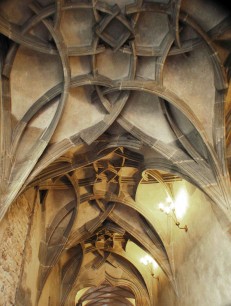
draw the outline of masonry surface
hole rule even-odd
[[[230,89],[231,45],[231,19],[229,9],[217,1],[191,0],[119,0],[98,1],[94,0],[9,0],[0,2],[0,239],[0,305],[31,306],[93,305],[182,306],[231,306],[230,288],[231,284],[231,194],[230,181],[231,159],[231,93]],[[143,265],[141,259],[152,257],[158,266]]]

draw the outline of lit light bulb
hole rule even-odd
[[[170,207],[165,207],[164,212],[167,214],[169,214],[171,210]]]
[[[180,229],[184,229],[186,233],[188,230],[188,228],[186,224],[184,227],[182,227],[180,222],[179,222],[178,218],[182,217],[185,212],[188,205],[187,201],[187,197],[188,195],[186,191],[187,190],[181,189],[176,198],[174,202],[170,195],[168,195],[165,201],[166,204],[167,202],[167,206],[166,207],[163,203],[159,203],[159,209],[167,215],[169,215],[173,220],[176,225]]]
[[[153,258],[153,262],[152,262],[154,270],[155,269],[157,269],[159,265],[157,263]]]
[[[182,188],[183,189],[180,189],[176,196],[175,203],[175,210],[177,218],[182,219],[182,218],[185,214],[187,210],[188,206],[188,195],[186,190]]]
[[[171,210],[174,210],[175,209],[175,205],[173,201],[172,201],[169,207],[170,207]]]
[[[145,265],[147,265],[147,261],[146,261],[145,257],[142,257],[140,260],[141,263]]]
[[[145,258],[148,263],[151,263],[152,261],[153,260],[151,256],[147,255],[146,254]]]
[[[144,264],[148,269],[151,274],[151,276],[159,281],[159,277],[157,276],[155,276],[154,270],[155,270],[159,267],[156,261],[149,255],[146,255],[140,259],[140,262]]]

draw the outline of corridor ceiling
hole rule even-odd
[[[73,305],[74,301],[79,305],[132,305],[152,305],[150,285],[141,266],[137,265],[130,256],[133,251],[151,255],[159,265],[175,289],[174,270],[165,238],[156,218],[150,214],[147,208],[137,204],[136,197],[137,190],[146,184],[162,184],[167,196],[173,197],[170,183],[184,179],[199,188],[212,201],[218,220],[229,229],[231,218],[230,183],[229,171],[231,164],[231,115],[229,82],[231,59],[231,19],[228,11],[213,1],[191,0],[109,0],[105,1],[89,0],[1,0],[0,5],[0,106],[1,124],[0,219],[4,217],[9,207],[18,196],[30,188],[36,188],[41,209],[39,217],[42,223],[38,257],[40,265],[37,278],[37,300],[38,306],[44,294],[48,278],[59,277],[60,305]],[[58,266],[61,272],[55,275]]]

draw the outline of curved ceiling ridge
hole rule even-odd
[[[154,278],[154,272],[150,277],[136,257],[135,252],[141,256],[152,256],[156,261],[177,294],[177,287],[171,241],[158,218],[158,214],[138,201],[138,191],[145,186],[159,186],[167,198],[175,200],[171,183],[185,179],[202,191],[212,201],[218,219],[227,230],[231,229],[230,148],[230,41],[231,21],[225,10],[207,11],[203,20],[197,6],[202,10],[207,5],[201,0],[196,5],[188,1],[160,0],[156,1],[136,0],[107,1],[87,0],[48,0],[21,1],[9,0],[0,3],[0,107],[1,129],[0,163],[1,167],[0,220],[4,218],[15,199],[26,191],[34,189],[39,203],[36,212],[41,223],[41,231],[37,250],[39,263],[38,267],[36,306],[41,305],[46,297],[47,284],[56,275],[60,294],[59,305],[73,305],[74,299],[83,288],[91,287],[75,301],[76,305],[87,304],[119,303],[126,305],[143,305],[152,305],[152,292],[150,283]],[[104,295],[107,288],[111,296]]]

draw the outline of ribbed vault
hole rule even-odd
[[[173,259],[169,242],[156,216],[136,201],[137,190],[146,184],[160,184],[168,197],[174,199],[170,183],[184,179],[202,191],[211,202],[218,219],[226,231],[230,231],[231,222],[230,174],[231,144],[230,69],[230,47],[231,19],[227,11],[214,2],[170,0],[157,1],[135,0],[111,1],[83,0],[21,0],[9,0],[0,2],[0,59],[1,169],[0,219],[3,219],[10,206],[18,196],[31,189],[35,189],[36,216],[40,224],[37,249],[38,265],[36,276],[36,297],[26,305],[48,305],[47,284],[55,279],[55,290],[49,298],[50,305],[154,305],[152,278],[148,277],[141,264],[134,261],[127,247],[129,243],[134,244],[138,251],[151,255],[156,261],[177,294]],[[23,305],[23,288],[18,288],[19,305]]]
[[[133,299],[134,301],[134,296],[132,292],[125,288],[121,287],[112,287],[112,288],[107,284],[105,284],[100,287],[96,288],[90,288],[85,291],[78,300],[77,305],[81,305],[81,303],[86,302],[85,306],[86,305],[105,305],[103,304],[108,303],[111,305],[119,305],[117,304],[126,305],[133,305],[129,300],[129,299]]]

